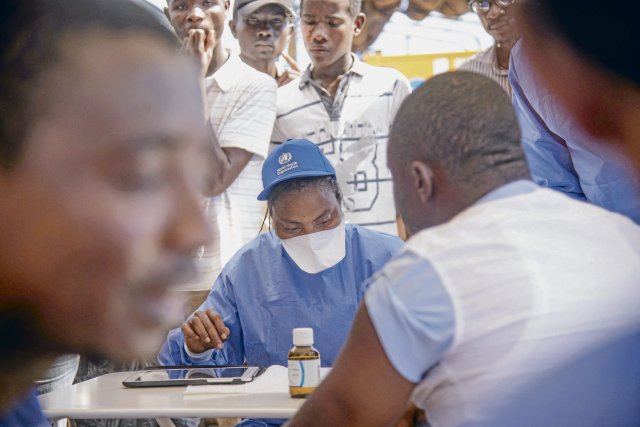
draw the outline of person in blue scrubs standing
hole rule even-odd
[[[613,146],[604,138],[594,136],[581,124],[576,122],[559,100],[557,95],[540,76],[540,70],[535,68],[523,52],[521,39],[512,50],[509,77],[513,92],[512,100],[518,117],[522,133],[522,142],[533,179],[539,185],[559,191],[575,199],[585,201],[626,216],[640,224],[640,172],[633,168],[633,162]],[[591,119],[594,123],[598,121],[607,122],[598,114],[593,114]]]
[[[261,366],[286,365],[288,351],[292,345],[292,329],[298,327],[314,328],[315,346],[320,350],[322,366],[332,366],[347,336],[353,319],[366,287],[367,280],[401,249],[403,242],[396,237],[345,223],[341,205],[342,196],[336,181],[334,168],[316,145],[306,140],[290,140],[273,151],[265,161],[262,173],[264,189],[257,198],[267,201],[272,230],[260,235],[234,255],[219,275],[207,299],[181,327],[170,332],[158,358],[162,365],[248,364]]]

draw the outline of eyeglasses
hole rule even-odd
[[[475,13],[480,14],[484,14],[488,13],[491,7],[492,0],[474,0],[470,1],[470,6]],[[496,5],[501,8],[504,9],[514,4],[516,0],[493,0]]]

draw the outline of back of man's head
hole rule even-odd
[[[451,72],[434,77],[407,98],[398,112],[392,128],[388,150],[388,160],[394,179],[398,209],[413,232],[428,226],[447,220],[488,192],[511,181],[526,177],[528,172],[520,142],[520,133],[516,117],[508,97],[498,84],[485,77],[470,72]],[[440,211],[437,218],[420,218],[425,210],[402,201],[417,200],[409,194],[403,193],[415,191],[412,165],[416,162],[425,166],[432,177],[429,186],[433,188],[425,198],[425,203],[432,202],[435,208],[430,212]],[[446,207],[442,198],[457,201]]]
[[[484,185],[493,186],[500,185],[526,173],[523,153],[520,143],[520,133],[516,117],[509,99],[500,86],[488,78],[470,72],[452,72],[433,77],[406,99],[398,113],[393,126],[389,148],[389,162],[407,163],[416,160],[424,162],[432,168],[442,169],[451,185],[462,187]]]
[[[61,43],[64,38],[82,38],[86,31],[120,32],[126,30],[138,31],[152,35],[170,45],[177,46],[177,40],[170,30],[146,10],[128,0],[91,1],[81,0],[39,0],[35,1],[3,0],[0,4],[0,57],[2,61],[0,72],[0,166],[10,166],[15,162],[21,151],[25,132],[34,112],[33,93],[37,91],[38,83],[44,75],[62,60]]]

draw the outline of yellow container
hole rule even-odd
[[[455,52],[431,54],[392,56],[384,56],[380,54],[368,55],[364,56],[364,61],[372,65],[395,68],[405,75],[408,79],[427,79],[436,74],[454,70],[466,59],[477,53],[476,51],[464,51],[462,52]]]

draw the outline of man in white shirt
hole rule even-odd
[[[627,218],[534,185],[529,179],[515,114],[509,100],[500,87],[486,77],[466,72],[446,73],[430,80],[404,103],[393,126],[389,147],[389,165],[393,175],[397,206],[411,236],[405,250],[373,277],[349,338],[332,371],[293,420],[290,426],[340,425],[343,419],[353,426],[388,426],[400,416],[408,398],[425,411],[431,427],[473,425],[483,420],[510,395],[580,353],[632,328],[640,317],[637,308],[640,292],[636,278],[640,276],[640,228]]]
[[[392,234],[397,234],[395,209],[393,203],[391,176],[386,166],[386,148],[390,125],[401,103],[410,92],[409,80],[395,70],[372,66],[362,62],[351,53],[352,40],[361,30],[366,18],[361,12],[361,2],[357,0],[304,0],[301,5],[301,29],[305,45],[312,62],[302,77],[279,89],[277,118],[271,141],[276,144],[291,138],[306,138],[319,146],[335,168],[340,187],[344,193],[345,215],[347,221]]]
[[[217,232],[218,239],[213,244],[202,249],[198,255],[201,274],[200,280],[183,289],[193,291],[202,291],[199,299],[203,300],[221,269],[235,252],[258,234],[264,210],[263,203],[256,200],[255,195],[261,190],[261,165],[268,152],[270,136],[275,118],[277,83],[267,75],[256,70],[225,49],[220,42],[224,29],[229,2],[224,0],[204,2],[196,0],[169,0],[165,12],[177,34],[183,41],[183,49],[193,54],[201,66],[208,114],[206,118],[212,130],[211,140],[212,152],[217,174],[212,177],[205,203],[206,213],[212,226]],[[197,307],[201,301],[194,301]]]

